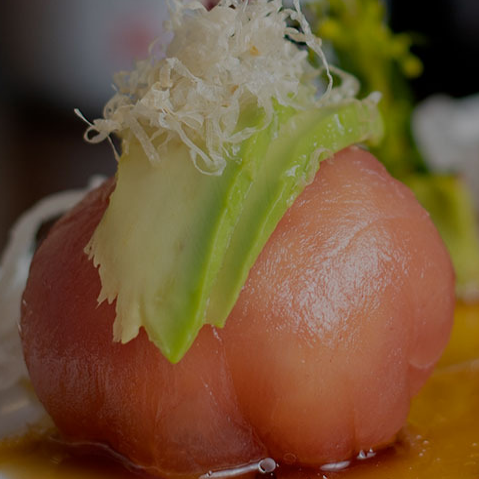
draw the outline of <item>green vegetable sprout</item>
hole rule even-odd
[[[387,24],[385,4],[380,0],[317,0],[307,5],[314,18],[315,32],[327,44],[337,66],[355,75],[361,83],[360,97],[375,91],[381,92],[382,98],[379,107],[384,119],[385,133],[383,142],[371,150],[384,164],[391,174],[411,187],[418,199],[429,212],[450,252],[456,271],[458,297],[464,300],[476,300],[479,296],[479,234],[477,228],[476,216],[469,191],[463,181],[453,171],[448,175],[437,174],[429,168],[417,148],[411,133],[410,122],[415,101],[408,80],[421,75],[423,67],[421,61],[410,51],[413,41],[413,35],[404,33],[394,33]]]

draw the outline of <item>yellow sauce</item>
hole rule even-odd
[[[85,450],[73,449],[58,441],[53,440],[50,433],[44,433],[31,432],[30,434],[17,440],[5,441],[0,445],[0,477],[7,479],[126,479],[139,478],[138,474],[129,471],[120,461],[116,461],[106,454],[96,453]]]
[[[290,469],[281,466],[275,473],[277,479],[362,479],[479,479],[479,304],[474,306],[459,304],[456,309],[456,319],[451,341],[434,374],[420,393],[413,401],[408,423],[402,431],[396,444],[368,459],[355,461],[351,466],[339,472]],[[11,479],[128,479],[141,477],[138,473],[130,471],[121,463],[101,454],[94,455],[89,451],[74,451],[58,442],[47,439],[48,435],[32,432],[22,439],[6,441],[0,444],[0,477]]]

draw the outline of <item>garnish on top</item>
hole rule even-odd
[[[86,249],[99,269],[102,287],[99,300],[116,301],[115,339],[126,343],[137,335],[140,327],[145,327],[149,337],[170,361],[178,362],[191,345],[203,324],[223,325],[261,249],[285,212],[318,171],[320,161],[352,143],[378,139],[382,133],[382,124],[376,107],[378,96],[374,94],[362,101],[357,100],[358,83],[354,77],[328,66],[321,48],[321,40],[314,36],[296,0],[293,9],[284,8],[280,0],[259,0],[252,2],[224,0],[209,12],[200,2],[185,3],[175,0],[171,5],[171,17],[167,25],[174,35],[164,57],[157,57],[152,46],[148,59],[138,62],[135,70],[117,75],[118,92],[105,107],[104,119],[94,121],[85,134],[93,142],[100,141],[117,132],[123,140],[123,153],[119,161],[116,188],[110,199],[109,207]],[[320,57],[322,65],[317,68],[311,67],[305,45]],[[342,80],[339,86],[333,86],[332,72]]]

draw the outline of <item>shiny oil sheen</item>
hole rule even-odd
[[[479,475],[479,304],[473,305],[458,304],[456,308],[455,324],[450,343],[435,372],[421,392],[414,400],[407,424],[393,446],[365,459],[357,459],[340,471],[301,469],[280,466],[275,473],[276,479],[331,479],[335,478],[356,479],[444,479],[448,478],[477,479]],[[111,457],[105,452],[82,448],[73,448],[53,439],[55,433],[32,431],[24,437],[0,442],[0,478],[19,479],[121,479],[149,477],[130,469],[123,461]]]

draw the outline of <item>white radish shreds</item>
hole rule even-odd
[[[104,108],[104,119],[95,120],[86,131],[85,138],[94,144],[107,138],[114,132],[121,135],[126,149],[132,134],[141,144],[151,162],[159,162],[171,141],[179,139],[188,146],[194,165],[205,174],[222,174],[229,153],[235,146],[272,122],[275,103],[300,109],[327,99],[338,101],[357,92],[342,88],[332,88],[332,78],[321,47],[321,40],[313,35],[297,1],[293,1],[294,9],[284,8],[280,0],[222,0],[210,12],[198,1],[187,3],[180,0],[170,0],[170,19],[165,26],[172,32],[172,40],[166,50],[166,57],[157,58],[151,49],[149,58],[137,63],[134,71],[118,73],[115,78],[117,92]],[[249,106],[256,106],[263,115],[260,125],[242,125],[240,114]],[[319,100],[315,81],[324,71],[328,79],[327,93]],[[299,48],[298,43],[304,44],[321,58],[323,66],[315,70],[308,61],[308,49]]]
[[[19,218],[10,232],[9,241],[0,259],[0,391],[6,390],[22,378],[28,377],[25,367],[19,335],[20,303],[27,279],[37,233],[42,224],[55,218],[62,214],[79,202],[90,188],[98,185],[103,180],[99,177],[95,177],[91,181],[88,189],[62,192],[45,198],[38,203]]]

